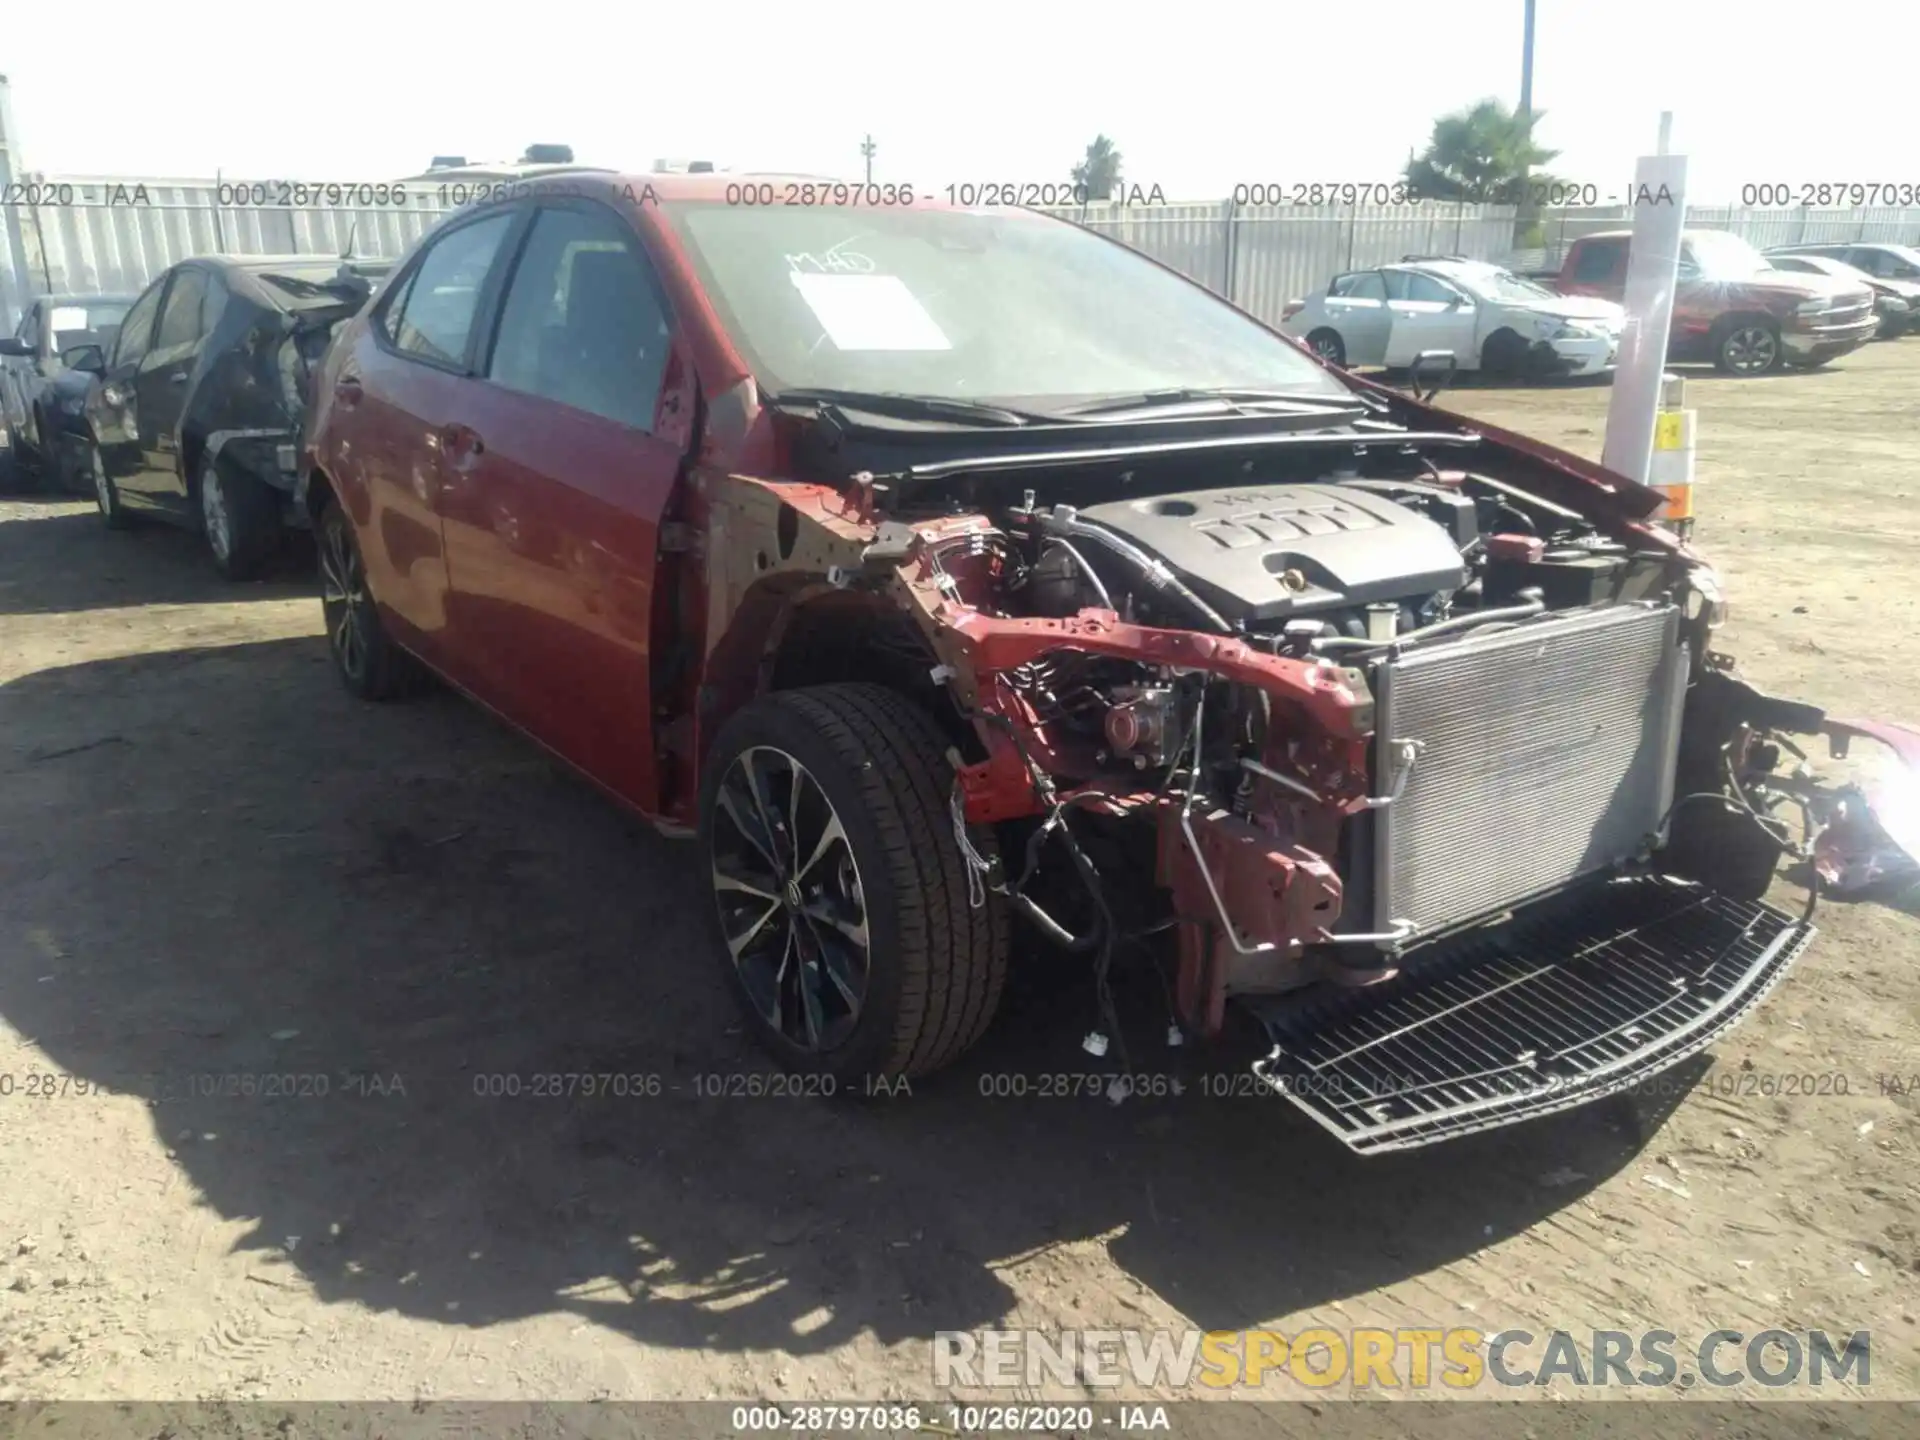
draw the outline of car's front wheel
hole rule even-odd
[[[923,1075],[951,1063],[980,1038],[996,1010],[1008,966],[1008,920],[1001,896],[971,887],[948,804],[954,779],[941,730],[926,711],[894,691],[868,684],[836,684],[773,694],[747,706],[723,727],[705,763],[699,841],[712,889],[718,962],[758,1041],[787,1069],[822,1075],[850,1088],[868,1078]]]
[[[1725,373],[1744,377],[1765,374],[1777,368],[1781,362],[1782,348],[1777,328],[1770,322],[1748,317],[1738,317],[1716,326],[1713,350],[1715,367]]]

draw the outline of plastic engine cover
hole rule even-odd
[[[1331,484],[1275,484],[1230,487],[1094,505],[1080,511],[1081,519],[1105,526],[1152,552],[1230,620],[1271,621],[1337,607],[1405,599],[1459,588],[1469,578],[1459,550],[1445,528],[1385,496]],[[1291,570],[1306,583],[1292,589],[1285,578]]]

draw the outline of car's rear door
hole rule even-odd
[[[364,323],[351,328],[344,353],[327,364],[328,392],[320,397],[315,429],[322,442],[317,458],[355,522],[371,593],[390,627],[402,642],[461,684],[472,687],[479,657],[456,646],[448,625],[448,573],[441,523],[445,436],[461,410],[461,388],[473,385],[470,361],[484,295],[513,233],[527,219],[522,207],[506,207],[454,223],[436,234],[393,280]]]
[[[1383,363],[1390,367],[1411,366],[1421,352],[1450,351],[1461,368],[1472,368],[1478,365],[1479,346],[1476,337],[1479,310],[1467,294],[1423,272],[1391,268],[1382,272],[1387,284],[1391,328]]]
[[[1391,323],[1383,277],[1376,271],[1360,271],[1337,276],[1330,286],[1324,303],[1329,323],[1342,337],[1348,365],[1383,365]]]
[[[448,428],[443,516],[452,590],[451,625],[462,646],[481,657],[480,696],[613,791],[645,810],[657,807],[649,668],[655,570],[661,523],[681,473],[683,445],[656,432],[674,325],[660,285],[633,226],[612,209],[587,199],[555,199],[541,204],[509,274],[485,360],[484,379],[462,393]]]

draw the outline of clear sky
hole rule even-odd
[[[46,174],[358,179],[417,173],[436,152],[500,161],[538,140],[572,144],[580,162],[644,168],[656,157],[710,158],[723,167],[858,176],[862,135],[876,138],[875,178],[915,182],[1062,180],[1097,131],[1118,142],[1128,183],[1159,184],[1169,199],[1217,199],[1239,182],[1391,181],[1439,114],[1489,95],[1518,99],[1523,0],[1383,0],[1328,5],[1279,0],[1101,4],[818,0],[797,4],[576,0],[394,0],[342,5],[182,0],[168,6],[95,0],[76,6],[13,0],[0,27],[0,71],[11,79],[18,160]],[[1856,0],[1830,11],[1707,0],[1539,0],[1534,96],[1556,173],[1623,192],[1637,155],[1653,149],[1661,109],[1675,112],[1674,148],[1689,155],[1694,201],[1735,200],[1746,182],[1920,182],[1914,60],[1920,56],[1920,0]]]

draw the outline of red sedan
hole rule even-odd
[[[1711,570],[1652,521],[1660,496],[1594,465],[1341,374],[1185,277],[1080,227],[1033,213],[947,206],[892,185],[574,171],[495,194],[424,239],[328,352],[307,437],[305,495],[319,533],[327,630],[340,673],[357,695],[382,700],[434,671],[668,830],[700,837],[718,966],[772,1054],[839,1087],[937,1069],[984,1034],[1018,955],[1050,946],[1084,973],[1091,1030],[1062,1037],[1070,1069],[1128,1065],[1113,976],[1127,966],[1162,970],[1153,1035],[1207,1037],[1242,1004],[1274,1037],[1251,1083],[1285,1093],[1356,1150],[1395,1149],[1559,1109],[1629,1085],[1707,1045],[1783,974],[1813,931],[1761,898],[1784,842],[1769,790],[1770,730],[1821,729],[1818,710],[1769,700],[1732,677],[1709,642],[1724,610]]]

